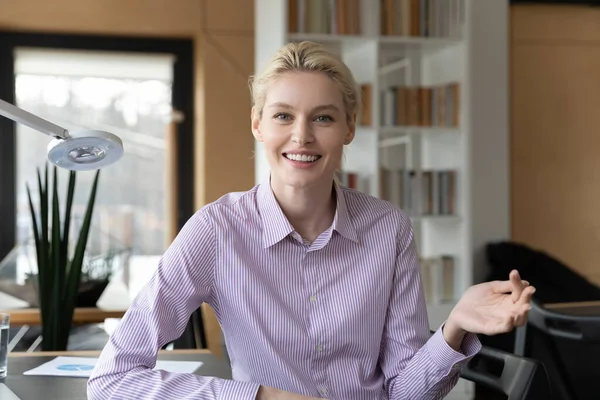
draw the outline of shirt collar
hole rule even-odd
[[[333,229],[346,238],[355,242],[358,242],[356,230],[351,220],[346,201],[344,190],[339,186],[337,182],[334,182],[334,186],[336,191],[336,197],[337,201],[336,212],[333,223]]]
[[[293,227],[281,209],[270,186],[270,176],[259,185],[257,196],[258,208],[261,216],[263,227],[262,239],[264,248],[269,247],[277,243],[294,231]],[[350,218],[345,199],[344,192],[337,183],[334,183],[337,201],[336,212],[332,226],[335,231],[350,240],[358,242],[356,231]]]
[[[259,186],[257,196],[258,208],[261,216],[263,228],[262,236],[264,249],[277,243],[294,231],[294,229],[280,207],[272,191],[270,184],[270,175]]]

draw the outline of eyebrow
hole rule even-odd
[[[314,108],[312,112],[331,110],[335,111],[339,111],[339,108],[333,104],[326,104],[324,105],[320,105]],[[293,106],[290,105],[286,103],[280,102],[276,102],[269,105],[269,108],[278,108],[293,109]]]

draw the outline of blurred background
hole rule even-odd
[[[600,137],[596,132],[600,94],[600,10],[590,1],[425,0],[113,0],[55,0],[0,0],[0,98],[70,129],[97,128],[115,133],[124,141],[125,158],[101,172],[87,257],[88,276],[100,287],[81,309],[94,309],[93,324],[78,324],[69,345],[73,349],[99,349],[130,302],[154,271],[159,258],[192,212],[228,192],[248,190],[268,173],[268,165],[250,131],[248,79],[280,47],[290,41],[313,40],[324,44],[348,64],[360,85],[364,104],[359,113],[356,139],[346,150],[340,178],[345,185],[395,203],[411,216],[417,235],[431,327],[437,329],[462,293],[473,283],[506,278],[513,267],[538,288],[536,298],[541,304],[560,305],[600,300],[600,216],[597,205],[600,201]],[[37,170],[44,171],[48,137],[0,118],[0,309],[30,309],[40,306],[27,283],[36,266],[26,185],[37,194]],[[555,340],[559,347],[548,366],[558,378],[566,365],[578,383],[567,382],[583,399],[597,379],[589,365],[570,358],[592,351],[591,343]],[[185,335],[171,347],[201,347],[226,356],[220,327],[210,307],[204,305],[192,317]],[[93,172],[77,173],[74,227],[78,227],[87,203]],[[15,351],[39,351],[35,325],[26,320],[11,331],[22,336]],[[512,351],[516,340],[513,334],[481,339],[485,344]],[[478,389],[461,380],[451,398],[473,398]],[[68,173],[59,171],[59,194],[66,191]],[[547,346],[531,350],[538,356],[548,353]]]

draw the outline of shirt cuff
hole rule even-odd
[[[223,387],[218,397],[219,400],[255,400],[260,386],[259,384],[247,382],[235,381],[231,380],[226,382]]]
[[[481,350],[481,344],[476,334],[467,332],[462,341],[458,352],[451,347],[446,341],[443,336],[442,330],[445,322],[434,334],[428,341],[426,346],[431,358],[439,368],[447,374],[451,372],[460,370],[467,362]]]

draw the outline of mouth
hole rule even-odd
[[[300,162],[308,164],[315,162],[321,158],[323,156],[319,155],[295,154],[293,153],[283,153],[283,156],[289,160],[296,162]]]

